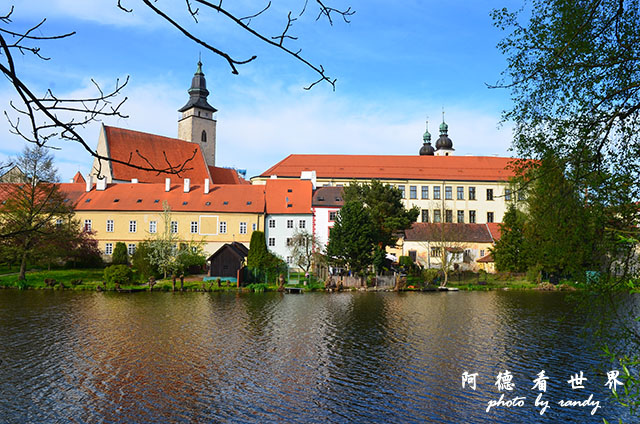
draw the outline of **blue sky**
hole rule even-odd
[[[212,44],[241,60],[257,54],[257,61],[239,67],[240,75],[233,75],[225,61],[190,41],[136,0],[122,2],[135,10],[129,15],[116,8],[117,0],[78,1],[72,0],[17,2],[10,30],[26,29],[46,17],[40,35],[77,31],[69,39],[39,43],[43,54],[52,58],[46,62],[29,55],[15,57],[20,76],[40,94],[50,88],[59,96],[91,93],[91,77],[107,89],[128,75],[131,80],[124,93],[128,99],[123,108],[129,119],[104,119],[105,124],[174,137],[177,133],[178,109],[186,102],[188,89],[200,52],[210,92],[209,102],[218,109],[217,165],[247,169],[248,177],[259,174],[291,153],[375,154],[418,154],[428,114],[431,134],[436,138],[443,108],[457,155],[510,155],[510,124],[499,127],[501,112],[510,107],[509,92],[487,88],[486,83],[496,83],[507,63],[495,45],[505,35],[491,25],[490,11],[494,8],[521,6],[520,1],[404,1],[400,7],[380,0],[358,1],[334,0],[331,6],[356,10],[348,25],[337,18],[331,27],[325,20],[315,21],[316,11],[312,1],[308,12],[295,23],[291,34],[300,37],[289,46],[302,49],[302,54],[315,64],[321,64],[337,81],[335,93],[326,83],[307,91],[301,89],[317,76],[298,61],[258,41],[214,13],[202,13],[198,25],[191,22],[185,12],[184,2],[163,0],[156,2]],[[93,159],[77,146],[60,141],[55,156],[62,180],[70,179],[77,170],[88,174]],[[287,11],[299,12],[303,1],[275,1],[268,13],[252,21],[252,26],[274,36],[285,25]],[[0,121],[0,161],[20,152],[23,142],[9,133],[5,118]],[[225,3],[244,16],[255,12],[267,3],[241,0]],[[6,111],[15,95],[6,81],[0,87],[1,108]],[[99,123],[85,127],[82,133],[93,146],[97,143]]]

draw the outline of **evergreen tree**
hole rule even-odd
[[[251,268],[256,268],[260,269],[265,267],[269,259],[269,253],[266,244],[265,233],[261,231],[254,231],[251,237],[249,251],[247,257],[247,266]]]
[[[374,254],[374,244],[376,237],[373,223],[369,211],[361,201],[351,200],[346,202],[337,215],[334,226],[331,230],[327,250],[327,255],[334,264],[347,267],[357,274],[362,275],[373,262]]]
[[[500,225],[501,236],[494,246],[491,250],[494,258],[496,267],[498,271],[517,272],[524,272],[527,268],[527,260],[524,230],[526,219],[526,215],[517,209],[515,205],[511,204],[504,216],[503,221]]]
[[[128,265],[129,261],[129,257],[127,247],[124,242],[117,242],[114,248],[112,255],[112,265]]]

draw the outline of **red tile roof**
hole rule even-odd
[[[362,155],[304,155],[292,154],[261,174],[262,178],[274,175],[281,177],[299,177],[302,171],[316,171],[318,178],[373,179],[410,179],[433,180],[474,181],[505,181],[514,176],[513,172],[508,166],[515,159],[499,157],[465,156],[422,156]]]
[[[494,262],[494,257],[493,259],[492,253],[490,253],[476,260],[476,262],[481,263],[490,263]]]
[[[493,240],[486,224],[441,223],[419,223],[414,223],[411,228],[405,231],[405,241],[440,241],[444,236],[444,240],[452,242],[463,242],[492,243]]]
[[[78,183],[85,184],[86,182],[86,181],[80,172],[78,171],[73,178],[73,183]]]
[[[255,185],[212,185],[209,194],[204,194],[203,184],[192,184],[190,192],[184,194],[182,179],[179,184],[173,183],[169,192],[165,192],[165,185],[152,183],[148,184],[119,183],[115,184],[109,184],[104,191],[99,191],[94,188],[89,192],[84,192],[80,198],[76,207],[77,211],[103,210],[124,211],[150,211],[161,212],[163,208],[163,202],[167,201],[173,212],[226,212],[265,213],[265,186]]]
[[[239,176],[236,170],[229,168],[217,167],[213,166],[209,166],[208,169],[214,184],[250,184],[250,182],[244,179]]]
[[[266,181],[266,209],[268,214],[311,214],[312,186],[311,181],[307,180],[271,179]]]
[[[314,207],[341,207],[344,205],[343,194],[343,187],[318,187],[313,194],[312,205]]]
[[[193,183],[203,183],[205,178],[211,178],[203,155],[198,144],[177,139],[120,128],[105,126],[106,137],[108,153],[111,158],[127,162],[135,165],[147,167],[151,166],[158,169],[165,169],[171,167],[179,168],[186,162],[185,169],[178,174],[160,173],[156,171],[144,171],[119,163],[111,162],[113,180],[128,181],[135,178],[144,183],[163,182],[166,177],[190,178]]]
[[[494,242],[498,241],[501,237],[501,223],[486,223],[487,227]]]

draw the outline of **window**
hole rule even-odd
[[[492,212],[487,212],[487,223],[493,223],[494,221],[494,213]]]
[[[439,257],[439,249],[436,247],[431,247],[431,256],[434,257]]]
[[[128,244],[128,254],[130,255],[134,255],[136,250],[136,244],[132,243]]]
[[[112,255],[113,251],[113,243],[106,243],[105,245],[105,249],[104,251],[105,255]]]
[[[294,228],[294,221],[292,220],[287,220],[287,228]]]
[[[291,246],[292,240],[291,238],[287,238],[286,241],[286,246],[289,247]]]
[[[276,223],[274,219],[270,219],[268,223],[269,228],[276,228]]]
[[[225,221],[221,221],[219,225],[219,230],[220,234],[226,234],[227,232],[227,224]]]
[[[484,257],[485,255],[485,250],[483,249],[481,249],[479,255],[481,256],[479,257]]]
[[[445,189],[445,199],[448,200],[452,200],[452,187],[450,186],[446,186]]]
[[[293,263],[293,257],[291,256],[287,256],[286,261],[288,265],[294,264]]]
[[[336,220],[337,212],[338,211],[330,211],[329,214],[329,221],[334,221]]]
[[[252,225],[252,231],[256,231],[257,229],[257,225],[258,224],[254,223]]]
[[[198,232],[198,222],[196,221],[191,221],[190,228],[192,234],[197,234]]]
[[[445,222],[449,223],[453,222],[453,215],[452,210],[445,210]]]
[[[114,230],[114,221],[112,220],[107,220],[106,223],[106,232],[113,232]]]
[[[59,219],[56,219],[56,227],[61,227],[63,223],[63,220],[61,218],[57,218]]]
[[[156,233],[157,231],[157,221],[150,221],[149,224],[149,233]]]
[[[300,220],[299,223],[299,228],[301,229],[305,229],[306,227],[306,221],[304,220]]]
[[[247,234],[247,223],[245,222],[240,222],[239,229],[239,233],[242,234]]]
[[[429,187],[427,186],[421,186],[421,198],[424,199],[428,199],[429,197]]]
[[[400,190],[401,194],[401,198],[406,198],[405,193],[405,185],[398,185],[398,189]]]
[[[417,259],[417,251],[413,250],[410,250],[408,253],[408,255],[412,261],[413,262],[415,263]]]
[[[433,222],[436,223],[440,223],[441,221],[441,210],[434,210],[433,218]]]
[[[517,192],[517,197],[518,201],[524,201],[526,196],[524,189],[518,189]]]
[[[486,192],[486,200],[490,201],[493,200],[493,189],[487,189]]]
[[[91,232],[92,228],[92,220],[90,219],[85,219],[84,222],[84,231],[89,232]]]
[[[511,189],[505,189],[505,199],[506,201],[510,201],[512,198],[512,193]]]
[[[463,210],[459,210],[458,212],[457,210],[457,222],[460,223],[464,223],[464,212]]]
[[[270,247],[274,247],[275,245],[275,238],[271,237],[268,240],[268,246]]]
[[[439,186],[434,186],[433,189],[433,198],[436,200],[440,200],[441,196],[441,190]]]
[[[420,212],[422,212],[422,222],[429,222],[429,210],[425,209],[424,209]]]
[[[464,187],[457,187],[457,200],[464,200]]]
[[[129,232],[131,233],[135,233],[137,230],[137,221],[133,220],[132,219],[129,223]]]
[[[417,186],[410,186],[410,199],[417,199]]]
[[[469,223],[476,223],[476,211],[474,210],[470,210],[469,213]]]
[[[170,229],[171,233],[178,233],[178,222],[176,221],[171,221],[170,225]]]
[[[469,187],[468,192],[468,199],[471,200],[476,200],[476,188],[474,187]]]
[[[201,134],[201,142],[207,142],[207,135],[205,130],[203,130]]]

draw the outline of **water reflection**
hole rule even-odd
[[[625,417],[625,410],[607,402],[602,379],[592,368],[600,360],[577,335],[585,317],[573,315],[562,294],[526,292],[398,294],[360,293],[285,295],[275,293],[255,294],[162,293],[123,295],[111,293],[26,292],[0,291],[0,357],[2,368],[0,422],[180,422],[421,423],[602,422],[602,418]],[[527,396],[526,407],[485,411],[487,401],[500,397],[494,384],[497,373],[507,369],[514,375],[515,391],[507,396]],[[542,368],[550,375],[548,398],[553,404],[543,417],[537,415],[532,380]],[[594,417],[584,408],[563,410],[553,405],[558,399],[587,397],[590,392],[606,406]],[[573,392],[566,382],[569,374],[582,370],[590,379],[584,392]],[[478,372],[478,391],[461,389],[460,378],[463,371]]]

